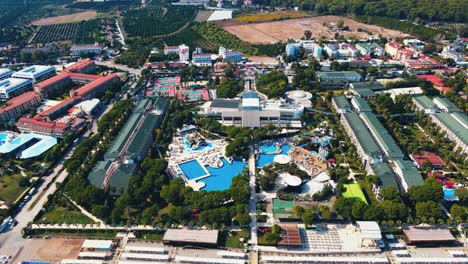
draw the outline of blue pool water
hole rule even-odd
[[[276,143],[267,143],[269,144],[264,144],[260,146],[260,152],[266,154],[273,154],[277,152],[277,148]]]
[[[230,164],[225,158],[221,158],[223,165],[221,168],[213,168],[209,166],[206,166],[207,170],[211,173],[211,176],[205,178],[200,180],[200,182],[204,182],[206,185],[202,190],[209,191],[217,191],[226,190],[230,187],[232,180],[236,175],[240,174],[247,165],[248,164],[241,161],[234,160]]]
[[[189,180],[195,179],[202,176],[206,175],[206,171],[205,171],[200,163],[196,160],[193,160],[178,164],[183,173],[184,173]]]
[[[273,163],[273,161],[275,156],[280,154],[287,155],[288,151],[292,148],[292,146],[287,144],[285,144],[281,146],[281,152],[277,154],[266,154],[260,153],[256,162],[256,166],[258,167],[262,167],[269,164]],[[259,148],[262,149],[262,146]]]
[[[447,200],[454,200],[452,199],[456,198],[455,193],[455,189],[445,189],[443,190],[444,194],[444,199]]]
[[[3,145],[5,142],[8,136],[8,134],[2,133],[0,133],[0,145]]]
[[[184,151],[185,152],[190,153],[199,152],[204,151],[202,150],[208,149],[212,147],[213,147],[213,143],[206,141],[207,144],[204,146],[200,146],[196,149],[192,149],[190,146],[190,145],[187,140],[187,135],[185,135],[184,137],[183,135]]]

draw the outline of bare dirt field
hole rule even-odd
[[[75,13],[67,15],[50,17],[37,20],[32,23],[34,25],[40,26],[44,25],[59,24],[66,23],[79,22],[85,20],[91,20],[96,18],[97,14],[97,12],[93,10],[94,11],[87,11]]]
[[[32,239],[26,240],[24,247],[16,259],[18,261],[49,261],[55,263],[59,262],[63,259],[72,259],[77,258],[82,244],[85,239],[61,238],[51,238],[46,240],[42,239]]]
[[[317,39],[323,37],[327,39],[333,39],[336,32],[347,38],[354,37],[361,39],[368,38],[373,36],[376,37],[380,34],[388,38],[405,37],[408,35],[399,31],[387,29],[377,26],[361,23],[344,17],[334,16],[320,16],[314,17],[271,22],[249,23],[242,23],[237,21],[221,22],[218,24],[231,33],[238,36],[242,40],[254,44],[265,44],[274,43],[280,41],[287,41],[288,38],[294,39],[298,39],[302,37],[305,30],[310,30],[312,33],[312,37]],[[344,25],[349,27],[350,31],[334,31],[328,27],[323,25],[324,23],[335,24],[340,20],[344,20]],[[370,35],[366,32],[358,32],[357,28],[374,33]]]

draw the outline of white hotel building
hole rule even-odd
[[[295,128],[301,128],[302,124],[300,118],[304,111],[304,106],[300,103],[293,101],[284,99],[276,100],[265,100],[260,98],[257,92],[244,92],[240,98],[232,99],[227,99],[219,98],[204,104],[201,108],[202,112],[207,116],[215,118],[224,125],[239,126],[243,127],[258,128],[270,124],[280,127]]]
[[[15,78],[24,79],[28,79],[32,81],[33,83],[42,81],[56,75],[56,72],[55,67],[51,66],[35,65],[28,67],[12,74],[11,77]]]
[[[4,80],[0,81],[0,100],[7,100],[14,97],[19,95],[27,91],[32,90],[33,86],[32,85],[32,81],[28,79],[9,78]]]

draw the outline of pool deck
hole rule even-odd
[[[207,170],[206,166],[209,166],[213,168],[219,168],[223,166],[222,157],[224,157],[225,149],[228,143],[225,139],[209,140],[212,144],[212,147],[208,147],[200,151],[192,152],[187,152],[184,145],[183,135],[175,135],[173,141],[169,146],[169,151],[167,160],[168,162],[168,172],[174,177],[178,177],[183,178],[187,185],[191,187],[196,191],[197,191],[205,187],[205,183],[198,181],[211,176],[211,173]],[[179,164],[191,161],[192,160],[196,160],[199,162],[206,174],[194,179],[189,179],[180,168]],[[229,162],[232,162],[227,158],[225,159]]]

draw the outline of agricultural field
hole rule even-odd
[[[122,9],[127,8],[133,4],[138,4],[142,1],[132,0],[119,0],[121,1],[117,1],[95,2],[76,2],[72,4],[70,4],[66,6],[67,8],[80,9],[86,9],[84,10],[90,9],[98,11],[107,11],[117,9]]]
[[[172,6],[149,5],[144,8],[136,8],[123,12],[123,26],[125,31],[129,37],[140,37],[163,36],[177,31],[193,20],[197,16],[197,11],[196,7],[188,6],[182,6],[178,7]]]
[[[33,39],[32,42],[37,43],[46,43],[58,41],[70,41],[77,44],[94,43],[96,39],[96,30],[100,30],[100,22],[97,20],[90,20],[77,23],[73,23],[59,24],[40,26]]]
[[[294,19],[307,17],[311,16],[309,14],[301,11],[289,10],[291,11],[285,11],[258,13],[242,13],[235,17],[234,20],[242,22],[251,23],[259,22],[274,21],[289,19]]]
[[[208,19],[213,13],[213,11],[211,10],[199,10],[195,19],[195,22],[206,22]]]
[[[400,31],[387,29],[382,27],[361,23],[348,18],[336,16],[321,16],[272,22],[246,23],[236,21],[219,23],[224,29],[237,36],[242,40],[254,44],[269,44],[281,41],[285,42],[289,39],[298,39],[302,37],[305,30],[310,30],[313,38],[319,39],[320,38],[333,39],[336,33],[347,38],[354,37],[360,39],[370,37],[369,32],[376,37],[380,34],[389,38],[405,37],[410,36]],[[345,26],[349,26],[349,31],[341,31],[333,30],[331,27],[339,21],[343,21]]]
[[[96,18],[97,12],[95,11],[83,11],[85,12],[80,12],[67,15],[50,17],[45,18],[34,21],[32,24],[38,26],[67,23],[72,23],[79,22],[87,20],[92,20]]]
[[[197,33],[205,40],[211,44],[216,49],[222,46],[228,49],[238,50],[248,55],[254,55],[257,53],[257,49],[246,43],[240,39],[236,36],[228,32],[221,27],[214,23],[197,23],[191,27]]]
[[[196,47],[201,47],[204,51],[208,51],[217,52],[217,46],[212,44],[197,33],[192,28],[188,27],[177,34],[166,37],[163,38],[163,42],[167,45],[171,46],[174,45],[178,45],[182,43],[183,43],[191,47],[192,50]]]

